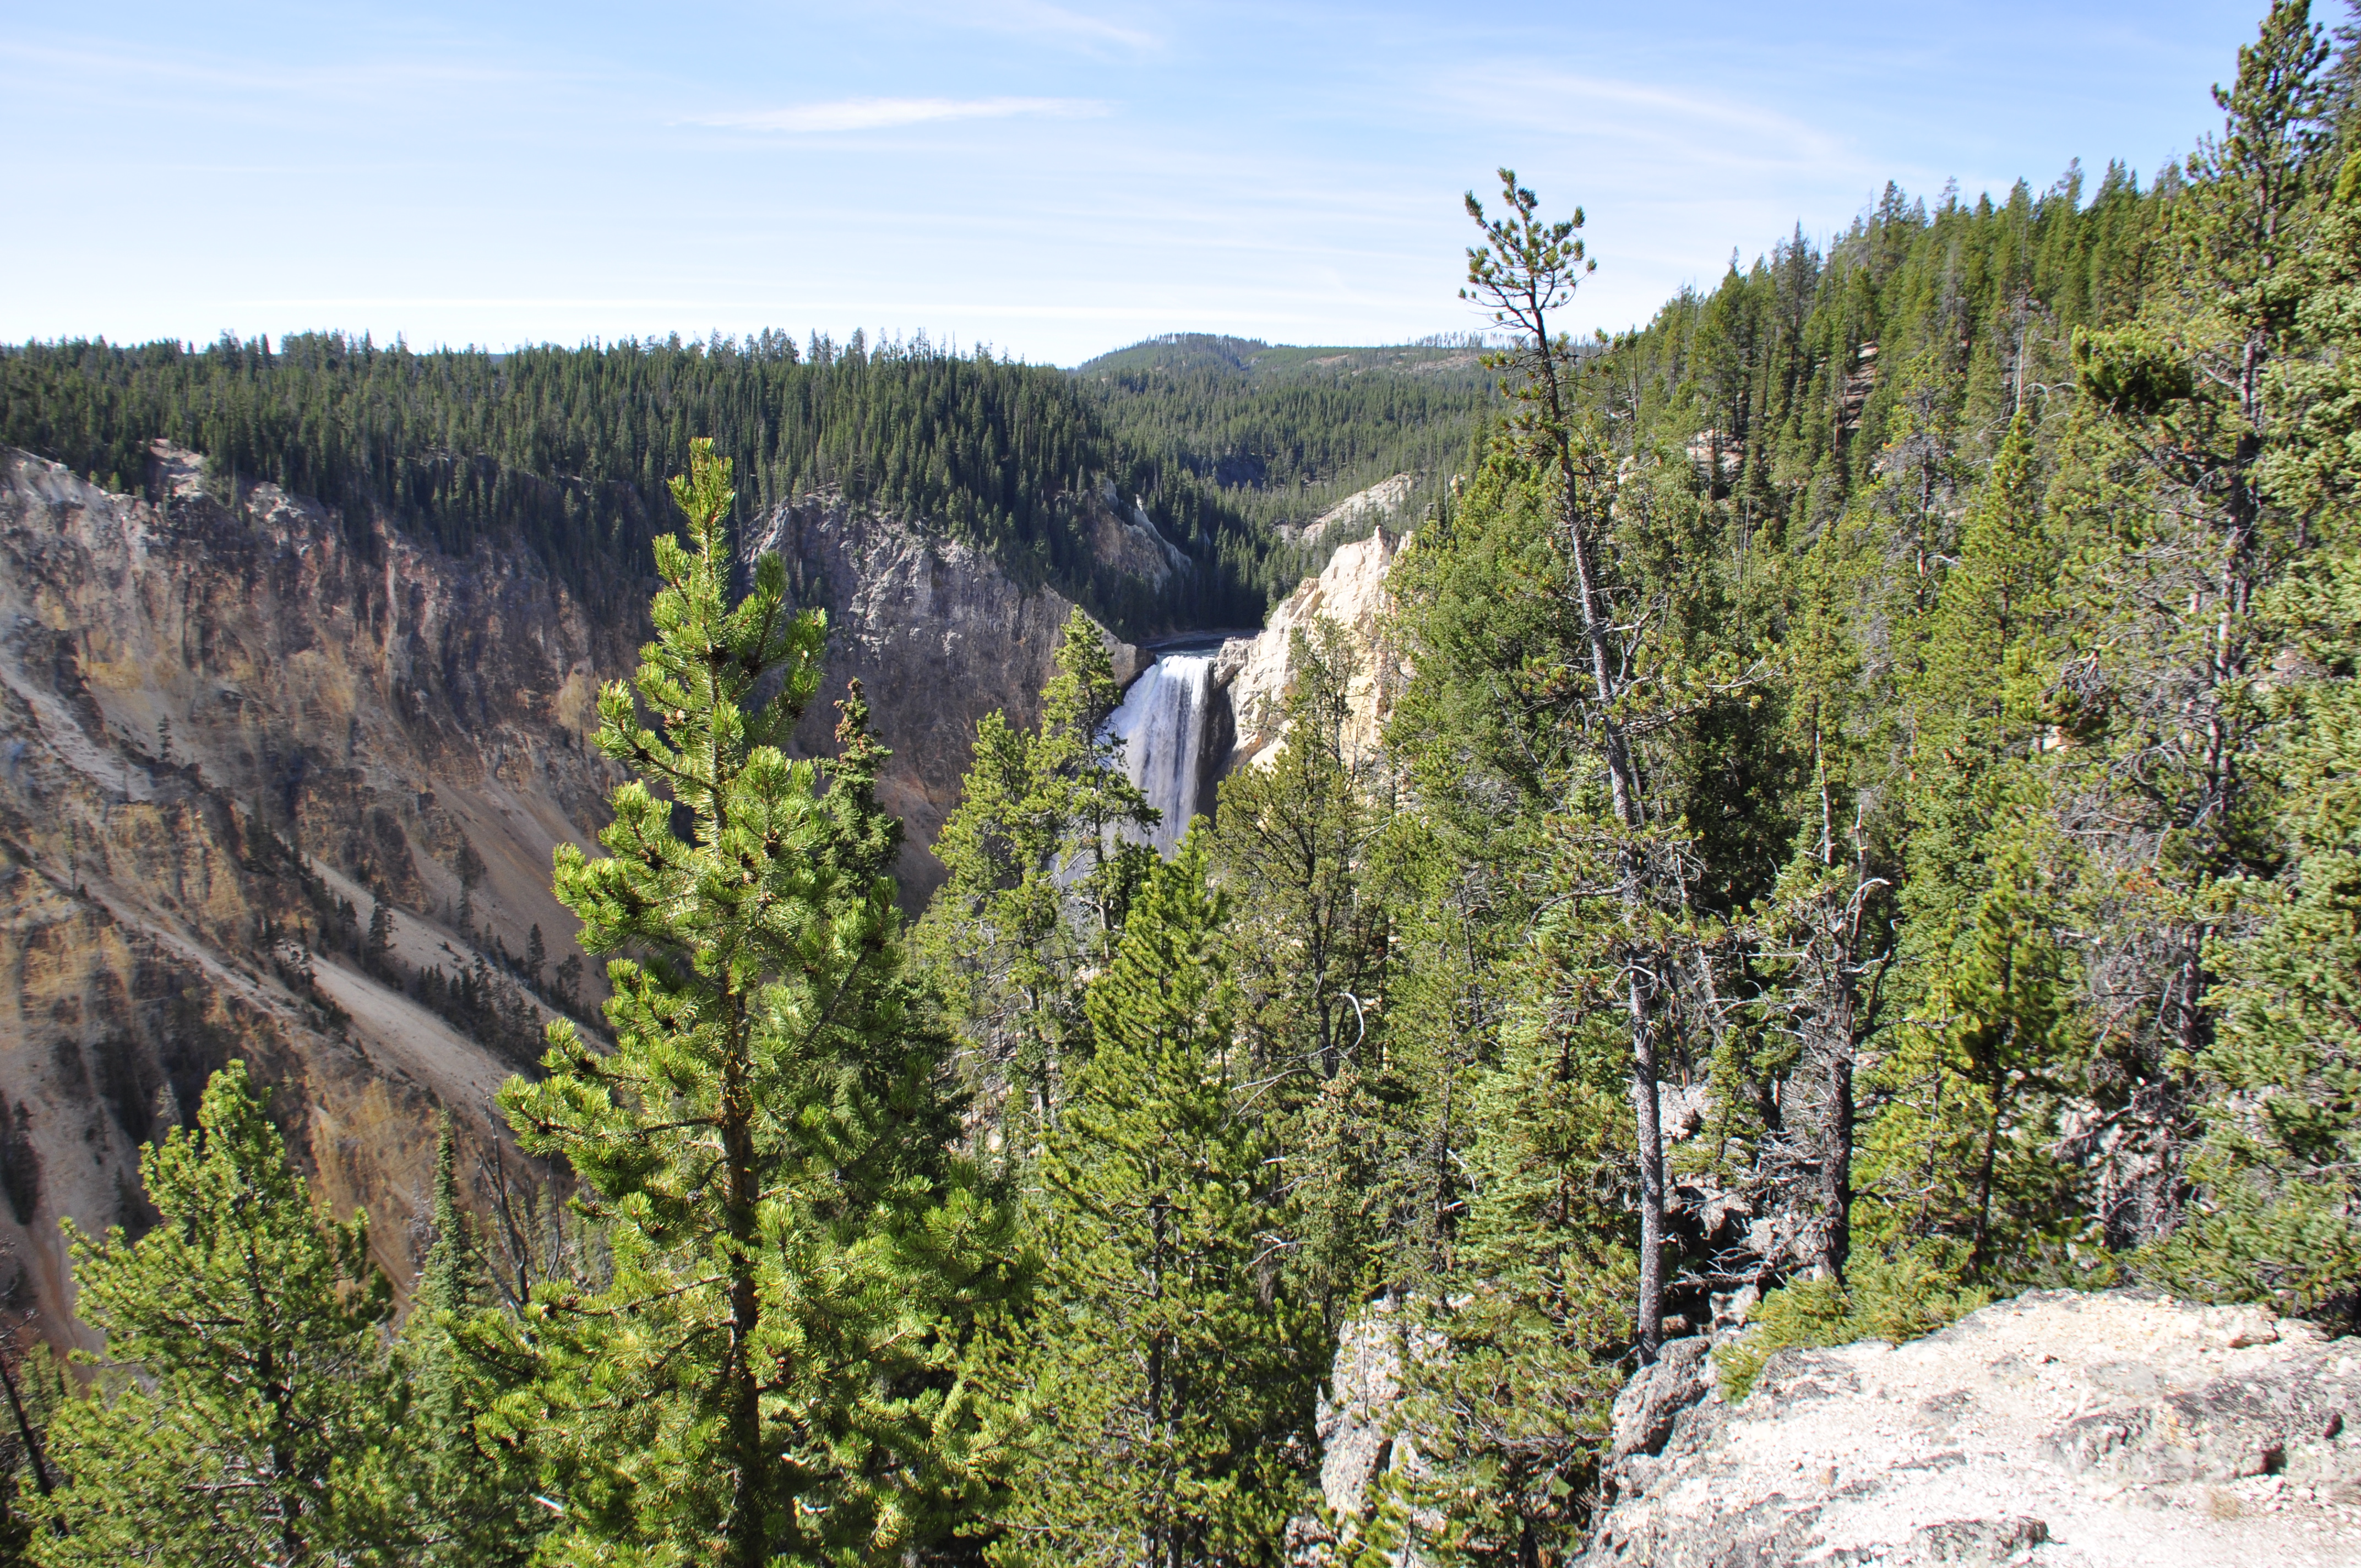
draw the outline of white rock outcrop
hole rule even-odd
[[[1939,1333],[1897,1347],[1876,1343],[1774,1356],[1744,1402],[1726,1405],[1715,1394],[1670,1415],[1653,1389],[1618,1403],[1619,1440],[1607,1481],[1613,1498],[1582,1562],[1590,1567],[1720,1568],[1724,1565],[2019,1563],[2070,1568],[2206,1568],[2221,1564],[2346,1567],[2361,1561],[2361,1343],[2249,1308],[2201,1308],[2141,1291],[2036,1292],[1982,1310]],[[1675,1380],[1703,1391],[1710,1364],[1700,1354],[1679,1356]]]
[[[1386,586],[1391,567],[1410,538],[1380,529],[1366,539],[1341,546],[1321,575],[1305,579],[1272,613],[1265,630],[1255,637],[1233,639],[1222,647],[1214,666],[1214,683],[1227,692],[1235,736],[1229,769],[1266,760],[1282,737],[1292,631],[1312,632],[1321,618],[1334,621],[1352,636],[1357,658],[1346,692],[1348,711],[1344,740],[1350,759],[1372,755],[1407,672],[1400,658],[1383,643],[1384,620],[1391,603]]]
[[[1348,497],[1298,531],[1281,527],[1282,535],[1310,545],[1320,542],[1332,530],[1352,526],[1373,518],[1381,522],[1398,517],[1404,508],[1416,483],[1416,476],[1406,472],[1394,475]]]

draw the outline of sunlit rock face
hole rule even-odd
[[[1362,540],[1340,547],[1319,576],[1307,578],[1271,614],[1265,630],[1254,637],[1230,640],[1220,651],[1214,668],[1214,683],[1225,695],[1235,740],[1223,772],[1267,760],[1283,735],[1292,635],[1299,630],[1311,637],[1323,618],[1346,632],[1354,667],[1346,687],[1347,717],[1344,738],[1349,759],[1359,760],[1375,753],[1395,695],[1407,679],[1407,667],[1385,641],[1384,628],[1390,603],[1386,586],[1389,574],[1410,538],[1380,529]]]
[[[588,842],[614,772],[583,744],[597,679],[625,664],[638,628],[601,625],[528,554],[489,548],[450,558],[379,525],[358,527],[268,487],[209,492],[192,454],[159,451],[143,499],[109,495],[54,464],[0,453],[0,1065],[7,1198],[0,1212],[17,1309],[39,1311],[45,1333],[71,1339],[59,1217],[92,1229],[145,1222],[136,1149],[193,1115],[205,1078],[233,1054],[250,1060],[321,1196],[342,1211],[367,1203],[380,1259],[402,1279],[430,1170],[435,1105],[454,1107],[479,1142],[489,1127],[489,1096],[514,1066],[370,973],[343,950],[379,894],[401,914],[390,938],[397,957],[456,972],[497,940],[522,956],[537,924],[553,966],[571,952],[572,922],[549,895],[549,854],[557,842]]]
[[[1988,1308],[1936,1334],[1896,1347],[1880,1342],[1774,1355],[1741,1403],[1722,1402],[1705,1339],[1675,1341],[1617,1402],[1604,1508],[1584,1564],[1686,1568],[1732,1563],[2058,1563],[2100,1568],[2204,1568],[2224,1563],[2346,1564],[2361,1557],[2361,1363],[2350,1342],[2251,1307],[2205,1308],[2140,1291],[2037,1291]]]

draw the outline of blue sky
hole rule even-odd
[[[1556,209],[1584,203],[1598,269],[1568,324],[1622,328],[1792,228],[1827,236],[1895,180],[1915,192],[2049,185],[2075,156],[2093,173],[2117,156],[2148,175],[2218,121],[2206,97],[2261,16],[2263,2],[2095,4],[1235,5],[1071,0],[673,5],[42,5],[0,2],[0,119],[12,218],[0,249],[0,340],[101,334],[116,340],[342,327],[426,345],[756,330],[916,333],[1065,364],[1159,331],[1212,329],[1298,344],[1391,341],[1481,324],[1454,297],[1468,229],[1458,199],[1507,161]]]

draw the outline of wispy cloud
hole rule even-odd
[[[1126,49],[1143,50],[1159,47],[1162,40],[1153,34],[1040,0],[1004,0],[999,4],[979,8],[972,16],[977,23],[1001,30],[1064,37],[1086,43],[1116,45]]]
[[[1848,168],[1860,160],[1858,151],[1847,139],[1813,124],[1726,93],[1711,95],[1660,87],[1652,83],[1563,71],[1493,70],[1480,74],[1462,71],[1441,87],[1438,95],[1467,113],[1500,125],[1648,149],[1690,169]]]
[[[861,97],[730,114],[697,116],[693,123],[730,129],[795,134],[842,133],[893,128],[946,121],[1038,116],[1073,118],[1105,115],[1112,107],[1103,101],[1068,98],[996,96],[968,99],[932,97]]]

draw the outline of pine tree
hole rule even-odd
[[[1562,903],[1578,886],[1583,914],[1547,928],[1575,944],[1548,961],[1592,1005],[1621,1008],[1629,1035],[1642,1235],[1636,1308],[1641,1358],[1653,1362],[1661,1343],[1668,1249],[1659,1087],[1670,1057],[1671,984],[1709,938],[1685,888],[1682,862],[1690,856],[1676,817],[1666,817],[1651,778],[1637,744],[1648,731],[1663,728],[1690,699],[1684,688],[1711,675],[1670,648],[1630,649],[1618,625],[1616,559],[1635,553],[1615,526],[1633,500],[1614,497],[1610,461],[1581,427],[1567,381],[1576,360],[1571,342],[1548,325],[1594,266],[1577,235],[1584,214],[1551,225],[1537,218],[1537,198],[1502,168],[1503,216],[1490,220],[1471,192],[1465,204],[1487,243],[1469,249],[1466,290],[1514,339],[1514,346],[1491,356],[1522,406],[1510,423],[1511,438],[1557,518],[1563,559],[1559,578],[1576,646],[1564,664],[1525,673],[1574,710],[1582,751],[1553,828],[1552,872]]]
[[[2154,1261],[2176,1287],[2213,1299],[2266,1299],[2276,1309],[2355,1321],[2354,1286],[2361,1266],[2361,1039],[2349,1023],[2356,929],[2361,929],[2361,820],[2355,781],[2361,776],[2361,700],[2355,692],[2361,576],[2349,515],[2361,472],[2349,435],[2361,396],[2361,154],[2348,155],[2300,262],[2306,283],[2296,330],[2301,351],[2279,366],[2270,390],[2288,413],[2281,440],[2258,463],[2271,500],[2326,536],[2325,559],[2288,584],[2272,608],[2292,634],[2282,662],[2302,674],[2272,698],[2282,721],[2277,756],[2277,835],[2287,862],[2278,876],[2250,880],[2237,890],[2245,940],[2216,942],[2223,1028],[2201,1065],[2208,1085],[2205,1139],[2194,1169],[2200,1189],[2188,1220]],[[2357,54],[2347,49],[2339,71],[2347,94]]]
[[[1275,1278],[1268,1141],[1252,1115],[1231,1038],[1234,998],[1220,961],[1224,898],[1205,885],[1208,846],[1201,826],[1153,875],[1132,911],[1111,968],[1091,986],[1086,1007],[1096,1044],[1043,1159],[1035,1244],[1046,1265],[1033,1314],[992,1343],[980,1377],[1007,1399],[1014,1414],[1007,1494],[990,1556],[998,1563],[1248,1564],[1283,1562],[1283,1525],[1301,1503],[1310,1464],[1312,1402],[1328,1348],[1316,1317]]]
[[[1872,1077],[1879,1107],[1864,1158],[1862,1229],[1894,1256],[1927,1242],[1921,1263],[1987,1281],[2067,1278],[2066,1245],[2077,1240],[2072,1172],[2057,1154],[2066,1101],[2084,1087],[2088,1038],[2071,1012],[2078,967],[2064,935],[2067,841],[2050,829],[2048,746],[2067,734],[2055,692],[2062,610],[2055,587],[2064,557],[2038,488],[2030,411],[2020,408],[2001,443],[1919,641],[1921,663],[1909,689],[1912,759],[1902,959],[1913,1003],[1910,1020]]]
[[[2286,596],[2286,609],[2306,632],[2299,646],[2317,673],[2280,699],[2299,720],[2283,749],[2283,827],[2291,862],[2283,876],[2240,889],[2255,934],[2239,943],[2219,942],[2212,958],[2225,978],[2214,999],[2224,1009],[2221,1032],[2199,1066],[2219,1091],[2208,1101],[2205,1140],[2195,1168],[2202,1188],[2186,1225],[2162,1248],[2158,1266],[2179,1286],[2211,1299],[2267,1300],[2278,1310],[2353,1321],[2361,1311],[2354,1291],[2361,1275],[2361,1027],[2356,1027],[2355,977],[2361,972],[2361,566],[2347,545],[2317,581],[2301,584]]]
[[[536,1289],[521,1332],[541,1371],[531,1391],[502,1406],[510,1430],[538,1434],[565,1516],[554,1551],[571,1560],[808,1564],[920,1550],[954,1522],[965,1487],[955,1463],[963,1417],[950,1400],[950,1371],[972,1302],[998,1288],[1006,1217],[949,1150],[958,1121],[944,1090],[945,1047],[902,970],[893,883],[881,870],[894,840],[870,794],[876,753],[856,722],[839,767],[788,761],[780,750],[817,684],[824,627],[818,612],[789,613],[782,563],[763,557],[745,599],[729,607],[730,466],[700,439],[673,493],[687,518],[688,543],[659,540],[655,629],[634,685],[602,691],[599,746],[641,776],[614,791],[603,860],[556,850],[558,897],[582,917],[585,950],[635,954],[610,960],[612,1052],[593,1051],[565,1020],[552,1025],[542,1082],[511,1081],[500,1101],[528,1151],[567,1160],[612,1252],[612,1281],[596,1291],[556,1282]],[[676,809],[695,822],[688,839],[673,832]]]
[[[142,1179],[159,1223],[135,1243],[117,1227],[103,1241],[73,1240],[78,1311],[108,1338],[99,1396],[61,1407],[49,1431],[49,1456],[64,1482],[41,1510],[60,1529],[35,1535],[36,1561],[51,1566],[236,1561],[288,1568],[354,1562],[390,1535],[382,1475],[390,1398],[379,1328],[391,1304],[386,1280],[368,1261],[365,1217],[339,1225],[318,1215],[241,1063],[232,1062],[207,1084],[194,1130],[177,1128],[141,1157]]]
[[[463,840],[459,852],[454,862],[454,871],[461,884],[461,894],[456,914],[460,931],[471,939],[475,938],[475,916],[474,894],[487,870],[485,863],[471,843]]]
[[[2070,1266],[2071,1244],[2098,1241],[2085,1231],[2081,1170],[2062,1155],[2065,1109],[2085,1082],[2088,1040],[2071,1007],[2072,958],[2059,930],[2059,901],[2044,867],[2059,856],[2032,828],[2004,826],[1987,837],[1989,883],[1970,915],[1968,929],[1875,1078],[1882,1103],[1864,1162],[1863,1187],[1875,1204],[1861,1228],[1894,1256],[1926,1240],[1928,1266],[1983,1282],[2084,1281],[2089,1276]]]
[[[2036,806],[2043,793],[2036,747],[2048,727],[2048,695],[2059,659],[2058,579],[2064,559],[2042,502],[2028,411],[2015,415],[1959,537],[1957,561],[1941,578],[1938,602],[1925,620],[1909,698],[1914,787],[1910,792],[1909,896],[1915,960],[1939,966],[1943,946],[1963,934],[1969,912],[1988,883],[1980,844],[2011,808]]]
[[[373,897],[364,956],[368,964],[374,969],[381,970],[391,960],[393,921],[391,914],[380,894]]]
[[[1548,1005],[1521,1007],[1500,1064],[1479,1080],[1472,1119],[1488,1131],[1470,1146],[1467,1210],[1454,1243],[1452,1288],[1418,1303],[1404,1357],[1411,1431],[1426,1474],[1409,1489],[1429,1520],[1428,1545],[1468,1561],[1517,1564],[1563,1561],[1577,1548],[1633,1330],[1629,1303],[1639,1272],[1628,1149],[1633,1135],[1626,1041],[1610,1013],[1575,1019]]]
[[[2189,159],[2185,193],[2170,206],[2173,277],[2130,326],[2075,336],[2075,367],[2095,419],[2070,478],[2068,510],[2092,547],[2075,575],[2077,664],[2058,683],[2091,740],[2062,757],[2078,850],[2088,858],[2088,960],[2098,990],[2111,999],[2103,1049],[2103,1135],[2084,1155],[2096,1168],[2107,1238],[2119,1248],[2160,1239],[2177,1223],[2201,1091],[2191,1071],[2213,1049],[2219,1019],[2210,954],[2233,935],[2233,888],[2276,870],[2268,754],[2274,715],[2262,698],[2285,631],[2273,623],[2274,588],[2307,548],[2308,520],[2272,502],[2270,459],[2286,434],[2279,367],[2298,345],[2302,247],[2327,182],[2327,47],[2303,0],[2278,0],[2240,60],[2235,84],[2214,92],[2225,126]]]
[[[439,1124],[431,1216],[434,1237],[419,1270],[412,1304],[394,1354],[405,1402],[398,1448],[407,1561],[436,1568],[527,1563],[553,1518],[533,1497],[529,1457],[519,1445],[500,1443],[478,1431],[478,1418],[487,1415],[502,1389],[497,1364],[472,1353],[471,1319],[493,1310],[487,1267],[458,1199],[456,1131],[447,1113]]]

